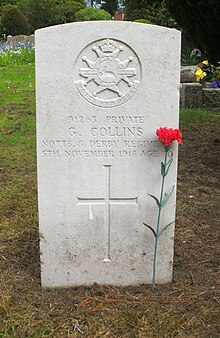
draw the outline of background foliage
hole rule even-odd
[[[119,6],[118,0],[105,0],[107,1],[103,4],[101,8],[110,13],[112,17],[114,15],[117,10],[118,10]]]
[[[4,16],[9,16],[12,9],[21,12],[23,17],[23,21],[28,22],[28,31],[24,33],[23,25],[21,25],[21,28],[18,34],[30,34],[34,32],[34,30],[52,25],[70,22],[74,21],[76,12],[80,11],[81,9],[85,8],[84,0],[18,0],[11,1],[13,0],[0,0],[0,34],[9,34],[14,35],[15,30],[18,31],[18,29],[15,23],[18,18],[11,20],[11,25],[5,23]],[[15,27],[12,27],[14,23]]]
[[[53,24],[53,17],[54,11],[53,7],[54,3],[54,0],[21,0],[19,3],[19,7],[26,16],[31,25],[32,25],[33,29],[31,33],[36,29],[43,27],[49,26],[49,25]]]
[[[17,8],[16,7],[12,7],[5,11],[5,12],[2,16],[1,22],[4,29],[5,34],[9,35],[14,35],[25,34],[25,35],[29,34],[30,28],[29,30],[30,25],[29,25],[27,17]]]
[[[133,21],[137,19],[144,19],[149,20],[153,23],[164,26],[178,28],[183,32],[184,40],[187,39],[191,48],[198,48],[202,51],[204,58],[209,58],[210,62],[216,65],[220,59],[220,1],[212,0],[154,0],[156,1],[148,0],[142,0],[138,1],[134,0],[125,0],[126,8],[126,19]]]
[[[199,48],[202,52],[204,58],[208,58],[210,62],[216,65],[220,59],[220,21],[219,17],[220,9],[220,1],[214,0],[124,0],[125,10],[125,19],[130,21],[141,20],[146,20],[154,24],[180,29],[183,34],[183,50],[189,52],[195,48]],[[52,25],[75,21],[96,20],[110,20],[110,16],[114,14],[118,7],[122,2],[118,0],[107,0],[103,7],[108,13],[85,6],[84,0],[0,0],[0,38],[5,34],[29,34],[33,33],[35,29]]]
[[[101,10],[99,10],[94,8],[88,7],[86,8],[85,8],[76,13],[75,18],[76,21],[87,21],[104,20],[111,20],[111,15],[103,9]]]
[[[126,16],[126,20],[133,21],[139,19],[144,19],[156,24],[159,25],[170,27],[177,27],[176,23],[168,11],[165,1],[161,0],[151,1],[153,0],[142,0],[138,1],[134,0],[125,0],[126,9],[125,10]]]
[[[216,65],[220,59],[220,1],[212,0],[166,0],[166,5],[169,11],[178,23],[184,30],[188,36],[194,43],[196,48],[199,48],[209,59],[209,61]]]

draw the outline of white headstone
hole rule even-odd
[[[42,282],[43,287],[87,285],[97,282],[118,285],[136,285],[142,283],[151,283],[154,241],[153,233],[143,225],[143,221],[156,227],[157,211],[156,203],[146,193],[150,193],[159,196],[161,183],[160,164],[164,157],[164,148],[157,139],[155,132],[158,127],[178,127],[180,34],[177,30],[151,25],[127,22],[101,22],[72,23],[36,30],[37,115],[38,171],[39,201],[39,215],[41,242]],[[161,283],[172,281],[173,245],[173,227],[164,232],[159,241],[156,282]],[[175,192],[167,206],[163,209],[161,224],[167,224],[175,219]],[[173,145],[169,155],[175,157],[170,172],[166,179],[166,189],[176,184],[177,146]]]

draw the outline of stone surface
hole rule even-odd
[[[18,35],[14,36],[8,35],[7,37],[7,41],[11,43],[16,42],[28,42],[34,44],[35,42],[35,38],[34,34],[33,34],[29,36],[25,35]]]
[[[207,81],[203,82],[202,86],[203,88],[207,88],[214,89],[212,86],[212,81],[206,82]]]
[[[185,108],[197,108],[202,107],[202,84],[196,83],[182,83],[180,86],[180,107]]]
[[[214,88],[216,89],[210,88],[203,88],[202,91],[202,95],[203,107],[206,108],[220,108],[220,88]]]
[[[180,76],[180,82],[182,83],[186,83],[195,82],[196,80],[195,72],[196,70],[196,66],[183,66],[181,67]]]
[[[156,203],[146,193],[159,196],[161,183],[160,164],[164,157],[164,150],[154,133],[159,126],[178,127],[178,121],[180,45],[180,33],[176,30],[138,23],[105,21],[67,24],[43,29],[36,31],[37,126],[39,207],[39,216],[41,245],[42,287],[88,285],[95,282],[119,285],[136,285],[142,283],[151,283],[154,240],[152,233],[143,225],[144,221],[156,228],[157,210]],[[172,278],[173,246],[174,228],[170,227],[162,235],[159,242],[156,281],[160,283],[169,282]],[[177,154],[177,145],[173,144],[169,154],[174,160],[166,180],[166,190],[176,184]],[[162,212],[161,225],[166,225],[175,219],[175,191]]]

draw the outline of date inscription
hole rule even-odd
[[[158,157],[158,150],[161,145],[159,141],[155,140],[148,140],[146,134],[145,128],[146,129],[144,116],[140,115],[97,116],[75,115],[69,115],[64,122],[66,132],[63,139],[43,139],[41,143],[42,149],[42,157],[50,159],[101,158],[119,158],[123,159],[148,158],[154,158]]]

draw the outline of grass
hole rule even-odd
[[[38,244],[37,194],[36,157],[34,75],[34,64],[29,64],[23,65],[9,65],[0,69],[1,75],[0,82],[1,92],[0,101],[1,105],[0,112],[0,211],[1,218],[0,227],[0,263],[1,269],[0,290],[0,338],[44,337],[71,338],[84,336],[89,338],[96,337],[146,338],[157,337],[214,337],[217,331],[218,311],[212,289],[202,285],[198,290],[195,278],[180,271],[182,282],[175,282],[171,285],[161,286],[155,295],[151,293],[150,288],[143,286],[136,288],[119,288],[95,285],[90,288],[75,288],[51,290],[41,290],[40,283],[39,249]],[[180,124],[184,129],[197,128],[210,123],[214,126],[218,121],[219,112],[210,111],[199,109],[182,109],[180,116]],[[204,283],[206,278],[212,279],[209,286],[215,287],[212,277],[213,272],[209,269],[208,278],[203,269],[202,276]],[[186,241],[186,235],[192,228],[184,230],[184,241]],[[181,255],[190,255],[186,248]],[[182,237],[179,241],[177,232],[177,243],[183,243]],[[194,244],[198,246],[199,238]],[[209,246],[213,245],[212,237]],[[197,271],[202,266],[197,265]],[[183,180],[190,179],[186,176]],[[177,264],[179,259],[177,255]]]
[[[5,68],[1,68],[0,89],[1,87],[0,106],[0,151],[1,157],[0,168],[0,172],[3,177],[3,181],[0,187],[0,199],[5,202],[0,204],[0,215],[7,214],[3,217],[0,232],[9,235],[15,235],[18,230],[17,236],[23,229],[20,217],[16,214],[16,210],[22,208],[24,214],[30,209],[30,204],[36,214],[36,193],[30,196],[28,186],[23,193],[23,182],[27,182],[36,188],[36,162],[35,117],[35,101],[34,88],[35,84],[34,75],[34,65],[20,65],[18,66],[9,66]],[[10,216],[8,218],[8,210],[12,210]]]
[[[1,141],[3,141],[7,138],[7,142],[19,143],[22,138],[24,139],[35,130],[35,89],[34,66],[32,63],[32,65],[10,66],[1,69],[0,88],[1,86],[0,102],[0,106],[1,120],[0,118]],[[5,137],[10,134],[12,135],[10,137]]]
[[[220,108],[217,112],[217,110],[210,110],[198,108],[186,108],[180,110],[180,129],[184,128],[185,127],[195,125],[195,124],[218,123],[219,119],[219,114]]]

